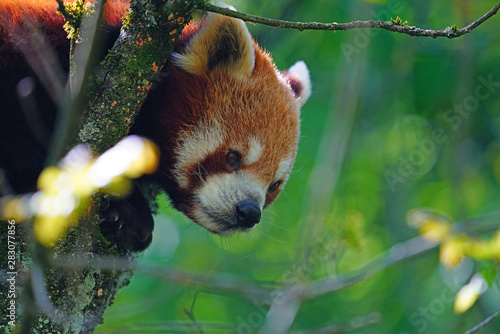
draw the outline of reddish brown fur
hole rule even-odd
[[[55,1],[45,0],[4,0],[0,2],[0,29],[8,29],[10,30],[16,27],[22,26],[26,21],[37,22],[47,27],[61,27],[63,20],[62,16],[55,15],[57,4]]]
[[[270,56],[254,42],[255,56],[255,66],[249,78],[235,76],[222,66],[195,76],[170,63],[164,66],[162,79],[157,88],[150,91],[133,132],[151,137],[161,147],[161,158],[158,178],[170,197],[175,207],[194,220],[193,203],[195,191],[200,188],[209,174],[247,172],[257,178],[256,186],[265,189],[277,181],[275,174],[284,158],[294,161],[299,133],[299,108],[296,99],[300,94],[300,81],[292,76],[282,76],[275,67]],[[7,56],[14,44],[23,42],[13,38],[12,33],[17,30],[25,32],[26,21],[37,22],[54,48],[66,58],[69,44],[62,26],[64,21],[61,15],[55,14],[57,4],[52,0],[0,0],[0,55]],[[221,126],[220,130],[224,137],[223,143],[202,160],[186,167],[189,173],[188,186],[184,189],[179,186],[171,171],[176,161],[182,135],[189,138],[195,132],[200,121],[214,121]],[[243,163],[238,171],[233,171],[225,161],[228,150],[236,150],[244,157],[250,152],[249,141],[253,137],[262,144],[262,153],[259,159],[247,165]],[[111,26],[119,26],[128,3],[119,1],[108,1],[105,11],[105,22]],[[192,23],[185,28],[181,37],[173,50],[181,54],[200,30],[205,21],[198,24]],[[264,206],[270,205],[280,192],[281,187],[275,191],[266,193]],[[0,56],[0,71],[2,65]]]
[[[42,29],[45,38],[55,49],[68,49],[69,43],[63,32],[63,27],[64,21],[61,15],[56,15],[56,3],[51,1],[43,0],[45,1],[29,0],[25,1],[13,0],[0,1],[0,51],[4,56],[10,53],[13,49],[14,45],[27,42],[25,37],[27,28],[26,25],[29,21],[35,27]],[[2,61],[8,63],[7,59],[0,59],[0,66],[2,66]]]
[[[249,152],[248,139],[253,136],[260,140],[264,146],[261,158],[256,162],[242,167],[241,171],[247,171],[258,177],[263,185],[270,185],[281,161],[289,156],[294,161],[298,139],[298,114],[289,111],[299,111],[295,105],[294,94],[286,82],[278,80],[277,71],[269,55],[255,44],[255,67],[251,77],[244,81],[236,79],[231,74],[219,69],[197,76],[188,73],[171,64],[164,69],[168,75],[160,90],[149,93],[146,109],[153,108],[159,113],[158,138],[160,146],[164,149],[160,169],[166,173],[162,175],[164,184],[177,208],[190,216],[189,210],[194,190],[200,186],[207,173],[230,172],[227,168],[224,158],[229,149],[237,150],[244,156]],[[190,129],[202,119],[214,119],[224,126],[223,131],[226,135],[226,140],[217,150],[202,161],[189,167],[190,174],[189,187],[184,190],[180,189],[169,170],[174,164],[180,128],[189,133]],[[194,36],[199,29],[200,25],[190,24],[183,32],[180,42],[176,47],[176,51],[181,52],[190,38]],[[266,206],[275,200],[280,191],[275,191],[266,195]],[[231,147],[229,143],[234,141],[236,136],[240,138],[238,147]]]
[[[182,53],[185,48],[187,44],[191,39],[199,30],[203,25],[205,21],[203,17],[199,23],[191,22],[187,25],[184,28],[179,39],[176,44],[175,47],[174,51],[181,53]]]
[[[40,30],[43,34],[45,38],[61,57],[62,62],[64,63],[69,51],[69,41],[66,33],[63,28],[64,22],[63,16],[57,13],[57,3],[53,0],[0,0],[0,51],[4,59],[0,59],[0,66],[4,63],[9,63],[7,57],[12,51],[14,46],[23,43],[29,43],[28,32],[33,27]],[[107,2],[104,8],[104,21],[107,27],[120,27],[122,18],[128,7],[128,1],[113,0]]]
[[[0,150],[4,156],[9,156],[8,161],[0,161],[0,166],[6,173],[8,181],[16,192],[26,192],[36,190],[36,179],[42,168],[47,146],[57,113],[57,106],[53,99],[47,73],[51,73],[51,78],[58,77],[56,69],[62,69],[60,79],[64,81],[64,72],[69,70],[69,41],[63,28],[64,22],[62,15],[57,14],[57,2],[53,0],[0,0],[0,99],[1,103],[0,112],[3,120],[0,124]],[[121,24],[120,19],[127,7],[127,3],[110,0],[105,8],[105,19],[109,22],[103,25],[105,47],[102,52],[111,47],[118,35]],[[29,121],[23,112],[22,102],[17,96],[17,84],[26,78],[33,84],[29,97],[34,121],[31,122],[41,125],[39,134],[43,132],[44,136],[38,137],[29,125]]]
[[[10,35],[3,32],[9,31],[9,32],[26,24],[26,22],[36,23],[44,27],[45,31],[51,31],[55,30],[60,31],[64,22],[63,16],[56,14],[57,8],[57,3],[53,0],[2,0],[0,3],[0,28],[1,36]],[[122,18],[129,6],[129,1],[125,0],[121,1],[115,0],[106,2],[104,9],[104,20],[108,26],[120,26]],[[86,2],[92,3],[96,0],[90,0]],[[68,3],[73,1],[64,1]]]

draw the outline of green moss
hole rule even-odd
[[[74,144],[86,143],[98,154],[105,151],[115,144],[127,134],[152,83],[156,80],[159,70],[168,58],[185,22],[189,22],[193,4],[182,1],[171,2],[155,1],[132,1],[131,10],[125,14],[123,30],[127,37],[119,40],[105,59],[96,75],[91,77],[88,89],[89,102],[82,116],[82,125]],[[42,333],[60,333],[79,332],[83,327],[92,329],[102,321],[103,312],[112,302],[118,289],[129,283],[132,272],[76,267],[50,267],[45,272],[48,292],[55,307],[68,316],[68,321],[63,325],[58,325],[41,315],[35,318],[33,332]],[[126,261],[133,263],[135,255],[117,249],[115,245],[115,234],[101,229],[102,220],[97,213],[99,205],[107,206],[107,198],[98,194],[86,214],[50,252],[56,258],[71,261],[73,257],[84,256],[95,262],[100,255],[107,255],[109,260],[115,255],[118,262]],[[64,6],[70,17],[67,24],[71,38],[79,39],[79,28],[82,18],[90,13],[91,8],[85,8],[82,0],[77,0],[72,7]]]
[[[131,272],[106,271],[98,268],[90,268],[75,266],[74,268],[62,267],[52,267],[45,270],[47,289],[52,302],[57,309],[63,311],[67,316],[67,320],[60,324],[51,323],[45,316],[39,315],[33,323],[33,333],[73,333],[82,331],[89,323],[97,325],[102,322],[102,314],[105,309],[112,301],[116,292],[124,282],[129,280]],[[100,255],[118,255],[117,259],[122,260],[126,253],[118,251],[114,245],[114,241],[109,241],[100,233],[100,224],[102,220],[97,214],[97,207],[91,205],[91,209],[79,223],[69,231],[65,239],[56,244],[54,248],[49,250],[51,254],[58,254],[57,258],[64,257],[69,261],[80,256],[90,257],[90,263]],[[99,194],[93,203],[99,203],[103,196]],[[134,261],[134,257],[129,257],[130,261]]]
[[[147,36],[139,37],[137,41],[136,53],[132,59],[127,62],[125,70],[128,73],[135,76],[139,73],[144,74],[144,72],[152,72],[151,68],[153,63],[155,62],[154,51],[158,46],[157,43],[147,41],[152,38],[146,35]]]
[[[85,0],[76,0],[73,2],[64,4],[65,9],[69,17],[65,17],[66,21],[64,25],[64,29],[68,35],[68,39],[73,39],[78,43],[82,41],[80,35],[80,28],[84,17],[88,17],[94,13],[95,13],[95,8],[94,4],[89,3],[85,3]],[[59,11],[58,13],[62,15]]]

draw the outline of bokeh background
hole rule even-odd
[[[255,39],[270,52],[279,68],[284,69],[303,59],[309,67],[314,94],[302,109],[302,131],[299,151],[293,174],[281,196],[263,216],[263,220],[253,232],[222,238],[211,235],[169,207],[167,198],[159,198],[160,212],[156,219],[153,244],[139,259],[140,264],[197,272],[209,276],[219,273],[229,273],[248,280],[289,283],[312,280],[358,268],[396,243],[415,237],[419,233],[406,224],[406,214],[413,208],[428,208],[444,214],[454,221],[483,216],[498,211],[500,192],[500,17],[495,16],[466,36],[454,39],[413,37],[384,31],[367,30],[341,31],[301,31],[247,24]],[[496,283],[463,315],[453,313],[453,297],[460,287],[468,282],[474,272],[497,269],[494,262],[466,260],[452,271],[439,264],[439,251],[435,250],[386,270],[356,285],[301,304],[291,330],[309,330],[328,324],[337,324],[346,331],[373,322],[358,333],[463,333],[500,308],[500,293]],[[211,322],[220,333],[228,329],[222,324],[231,324],[238,333],[256,333],[263,324],[267,308],[237,297],[205,289],[198,290],[138,270],[128,286],[120,291],[96,333],[153,332],[174,332],[175,323]],[[241,0],[228,2],[243,12],[266,17],[300,21],[343,22],[358,20],[401,18],[418,27],[443,29],[454,24],[460,28],[480,17],[495,5],[495,1],[449,0],[423,1],[409,0],[331,1]],[[480,333],[499,333],[500,324],[498,320]],[[307,266],[304,262],[312,248],[318,254]]]

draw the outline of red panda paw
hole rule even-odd
[[[142,195],[139,190],[134,189],[133,193],[125,199],[115,200],[111,200],[108,208],[100,213],[105,220],[101,226],[101,231],[105,233],[107,231],[116,236],[116,244],[118,248],[127,250],[133,252],[140,252],[146,249],[150,244],[152,240],[152,235],[154,224],[150,208],[146,200]]]

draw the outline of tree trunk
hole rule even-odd
[[[101,231],[99,224],[102,220],[96,212],[99,206],[106,205],[107,196],[99,195],[94,197],[86,214],[54,248],[47,249],[35,244],[30,223],[22,224],[0,223],[0,256],[2,289],[0,293],[0,319],[10,320],[9,306],[15,302],[15,327],[1,322],[0,333],[22,332],[51,333],[91,333],[103,320],[104,311],[113,301],[118,290],[129,283],[136,255],[118,250],[112,237]],[[66,147],[65,151],[76,144],[86,144],[100,154],[115,144],[127,134],[151,86],[157,79],[163,65],[168,59],[174,44],[186,23],[190,21],[194,5],[192,1],[131,0],[132,11],[121,38],[117,41],[101,66],[99,79],[88,83],[91,99],[86,102],[76,142]],[[129,265],[123,270],[106,270],[88,266],[77,265],[73,268],[66,266],[56,266],[52,264],[54,259],[70,259],[79,256],[87,257],[91,263],[103,256],[117,260],[113,266],[119,268],[123,260]],[[12,271],[8,266],[8,235],[14,236],[15,246],[15,267]],[[10,281],[15,287],[15,297],[11,298]]]

